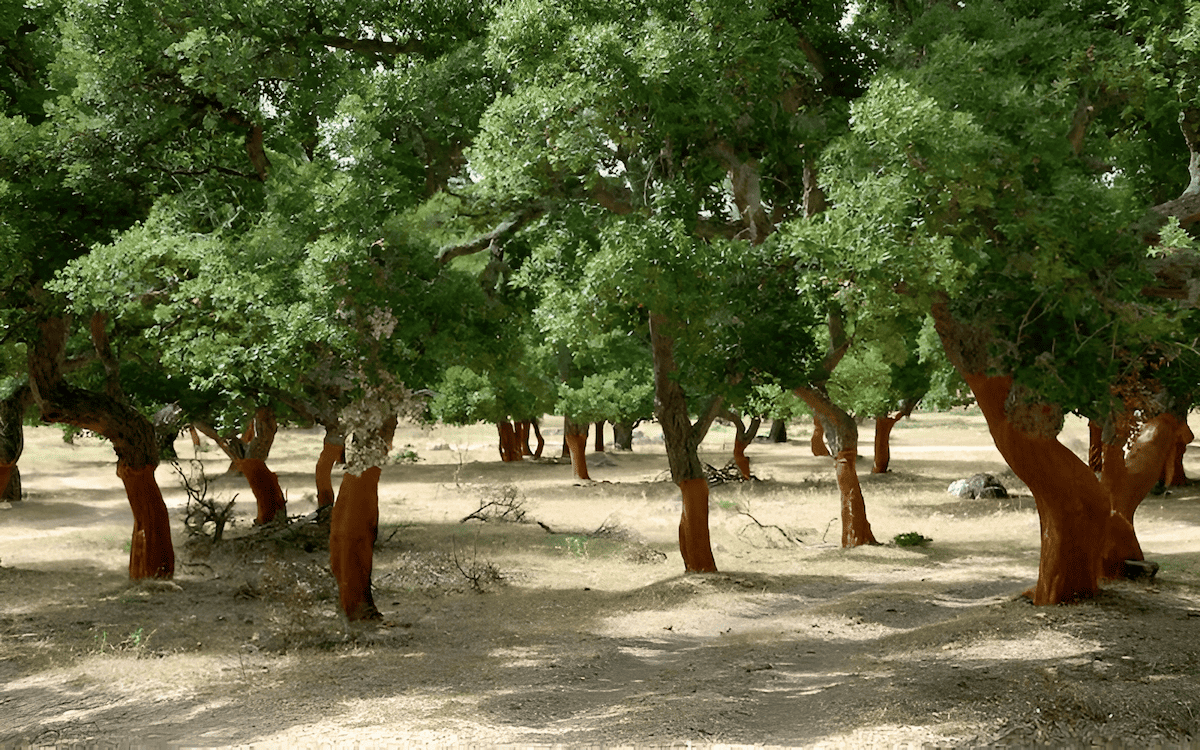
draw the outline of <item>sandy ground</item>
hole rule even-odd
[[[1037,576],[1038,521],[1031,497],[1003,466],[978,416],[921,413],[895,429],[891,474],[869,476],[869,424],[863,431],[862,476],[870,521],[880,542],[911,531],[933,539],[925,547],[838,548],[837,496],[830,459],[810,456],[803,428],[786,445],[758,443],[749,450],[758,481],[714,486],[710,520],[719,575],[684,575],[675,542],[680,503],[652,424],[631,453],[589,454],[593,483],[574,482],[568,462],[499,463],[492,428],[402,430],[400,438],[421,460],[385,468],[381,490],[381,533],[375,559],[376,600],[386,616],[382,624],[350,628],[339,621],[324,539],[309,526],[266,535],[251,527],[253,498],[213,448],[201,453],[215,498],[236,498],[237,523],[217,545],[187,540],[177,519],[178,572],[173,584],[133,585],[125,577],[131,518],[107,445],[91,438],[67,446],[54,428],[30,429],[22,469],[27,499],[0,511],[0,746],[153,745],[289,747],[455,745],[916,747],[1006,745],[1145,747],[1200,737],[1200,487],[1149,496],[1136,517],[1142,546],[1163,567],[1154,584],[1113,583],[1094,601],[1067,607],[1034,607],[1019,596]],[[311,475],[321,438],[315,431],[289,431],[278,438],[271,463],[288,492],[290,514],[315,509]],[[1008,500],[961,500],[945,494],[948,483],[979,471],[993,472],[1015,493]],[[701,451],[716,467],[727,463],[733,431],[718,426]],[[461,520],[490,501],[524,513],[523,522]],[[157,473],[173,515],[180,516],[187,499],[171,466]],[[1082,453],[1087,430],[1072,422],[1064,442]],[[1200,477],[1200,453],[1188,453],[1187,472]]]

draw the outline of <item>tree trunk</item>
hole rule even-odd
[[[901,420],[911,415],[918,401],[916,400],[902,399],[899,408],[894,415],[886,413],[876,416],[875,421],[875,435],[874,446],[875,450],[872,473],[885,473],[889,471],[890,457],[890,437],[893,427]]]
[[[25,412],[32,400],[32,393],[28,385],[22,385],[6,398],[0,401],[0,501],[17,502],[22,500],[21,478],[19,469],[17,465],[23,451],[23,423]]]
[[[617,449],[625,451],[632,451],[632,443],[634,426],[632,423],[612,422],[613,438],[613,444]]]
[[[529,445],[531,426],[530,420],[520,420],[514,423],[514,429],[516,436],[516,444],[521,456],[532,456],[533,452]]]
[[[698,444],[720,408],[721,399],[715,397],[701,418],[701,424],[694,425],[690,420],[686,396],[678,381],[678,368],[674,355],[674,342],[665,329],[670,324],[665,315],[652,312],[649,319],[653,360],[656,415],[661,425],[672,478],[680,489],[682,504],[679,539],[681,555],[687,572],[717,572],[712,552],[708,524],[708,488],[703,465],[698,456]]]
[[[150,421],[134,409],[111,395],[82,389],[65,382],[62,371],[68,332],[66,321],[58,316],[40,321],[37,341],[28,349],[31,391],[45,421],[68,424],[98,433],[109,440],[117,457],[117,473],[124,485],[134,518],[129,571],[132,579],[173,577],[174,557],[168,513],[154,474],[159,459],[157,437]]]
[[[768,440],[773,443],[786,443],[788,440],[786,432],[786,422],[781,419],[773,419],[769,433]]]
[[[497,423],[497,427],[499,438],[499,449],[502,462],[519,462],[523,460],[521,450],[517,440],[516,432],[512,423],[506,419]]]
[[[811,451],[813,456],[830,456],[831,454],[824,440],[825,429],[821,419],[814,415],[813,424],[813,433],[810,442]]]
[[[875,416],[874,455],[872,473],[887,473],[889,469],[890,457],[890,435],[893,427],[899,420],[885,414]]]
[[[604,427],[607,421],[603,420],[595,422],[594,451],[600,453],[605,452]]]
[[[1010,408],[1006,404],[1014,387],[1011,376],[987,376],[981,373],[963,373],[986,419],[995,444],[1010,467],[1032,492],[1038,509],[1041,528],[1041,551],[1038,580],[1031,593],[1034,604],[1059,604],[1090,596],[1097,592],[1102,571],[1102,556],[1109,534],[1110,517],[1117,526],[1128,526],[1128,520],[1112,515],[1109,500],[1095,475],[1086,464],[1057,440],[1058,412],[1048,404],[1016,404]]]
[[[1103,578],[1124,578],[1125,560],[1144,560],[1134,528],[1134,513],[1161,476],[1163,468],[1171,462],[1178,442],[1186,437],[1186,443],[1191,441],[1192,435],[1186,424],[1169,413],[1163,413],[1146,422],[1132,441],[1127,452],[1124,448],[1126,441],[1125,436],[1119,434],[1112,444],[1104,444],[1104,466],[1100,479],[1101,485],[1109,497],[1110,510],[1109,529],[1102,555],[1101,574]]]
[[[740,415],[729,409],[724,409],[721,416],[732,423],[736,429],[734,441],[733,454],[734,463],[738,468],[742,479],[747,480],[752,479],[749,460],[745,453],[745,449],[751,445],[761,426],[761,417],[752,418],[750,425],[746,426]]]
[[[344,461],[345,439],[339,427],[326,425],[325,435],[321,452],[316,465],[315,474],[315,481],[317,492],[318,508],[334,505],[336,499],[332,482],[332,474],[334,466],[340,461]]]
[[[257,408],[242,437],[224,438],[212,427],[201,421],[193,421],[194,426],[215,442],[231,459],[231,465],[235,472],[243,475],[256,501],[257,514],[254,523],[259,526],[286,517],[286,499],[278,480],[278,476],[265,465],[278,430],[274,410],[266,406]],[[244,440],[245,436],[250,436],[249,441]]]
[[[1189,482],[1184,470],[1183,461],[1187,447],[1193,440],[1194,436],[1187,424],[1185,414],[1182,419],[1177,417],[1176,421],[1179,426],[1176,433],[1177,439],[1170,455],[1164,465],[1161,480],[1166,487],[1188,486]]]
[[[706,478],[693,478],[678,482],[682,498],[682,510],[679,528],[679,543],[685,566],[685,570],[691,572],[716,572],[717,568],[712,553],[708,519],[709,513],[709,487]]]
[[[590,480],[586,459],[586,452],[589,423],[578,423],[568,418],[565,422],[566,429],[564,439],[568,447],[573,469],[574,476],[581,480]]]
[[[134,521],[129,566],[130,579],[161,578],[172,578],[175,561],[170,533],[170,520],[160,488],[156,481],[154,464],[135,467],[118,460],[117,472],[123,483],[134,515]]]
[[[531,421],[531,427],[536,438],[537,446],[533,453],[534,458],[541,458],[545,444],[545,441],[540,429],[538,420],[536,418]]]
[[[1102,438],[1103,430],[1101,426],[1093,420],[1089,419],[1088,424],[1089,433],[1088,464],[1090,470],[1097,473],[1102,471],[1104,463],[1104,447]]]
[[[340,607],[349,621],[381,619],[381,615],[374,602],[371,589],[371,576],[373,561],[373,548],[378,532],[378,485],[382,470],[378,467],[369,467],[359,475],[348,473],[344,475],[332,513],[330,541],[330,559],[332,572],[338,583]]]
[[[857,425],[850,415],[832,402],[823,390],[813,387],[799,387],[795,392],[814,411],[814,425],[822,424],[822,434],[829,437],[829,447],[835,458],[835,472],[840,492],[842,531],[842,547],[847,548],[869,544],[877,544],[866,515],[865,504],[856,468],[858,435]]]

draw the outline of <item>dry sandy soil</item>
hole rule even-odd
[[[131,519],[107,445],[89,438],[67,446],[53,428],[30,429],[22,467],[27,499],[0,511],[0,745],[159,745],[288,747],[450,745],[769,745],[810,747],[1031,745],[1172,746],[1200,737],[1200,489],[1186,488],[1147,498],[1136,518],[1143,548],[1163,568],[1153,584],[1115,583],[1087,604],[1035,608],[1019,595],[1036,577],[1039,533],[1033,500],[1000,461],[978,415],[919,414],[894,431],[892,473],[875,476],[860,462],[869,516],[881,546],[841,550],[831,459],[810,456],[802,429],[790,445],[755,444],[749,451],[758,481],[714,486],[711,521],[719,575],[684,575],[675,542],[680,503],[651,424],[632,453],[589,454],[593,483],[573,482],[569,462],[500,463],[489,428],[400,432],[421,460],[384,469],[374,581],[384,622],[350,629],[338,619],[325,544],[312,527],[253,530],[251,494],[214,449],[201,453],[216,497],[236,498],[237,523],[216,546],[187,540],[177,519],[178,572],[173,584],[133,585],[125,575]],[[317,432],[291,431],[277,439],[272,463],[288,492],[291,514],[314,509],[311,470],[321,440]],[[960,500],[945,494],[950,481],[982,470],[997,474],[1015,493],[1006,500]],[[489,502],[508,499],[520,505],[525,522],[461,520]],[[717,427],[701,453],[714,466],[727,463],[733,432]],[[162,466],[158,478],[177,518],[187,500],[171,467]],[[933,538],[925,547],[900,547],[889,540],[907,531]],[[1083,451],[1086,429],[1072,422],[1066,442]],[[1200,454],[1188,453],[1188,474],[1200,477]]]

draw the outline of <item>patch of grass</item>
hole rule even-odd
[[[146,632],[143,627],[138,627],[121,640],[114,640],[110,637],[108,631],[102,631],[94,637],[93,653],[130,653],[140,656],[144,655],[148,652],[146,647],[149,640],[155,631]]]

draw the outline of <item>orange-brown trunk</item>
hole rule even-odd
[[[845,450],[838,453],[835,459],[835,470],[841,498],[842,538],[842,547],[847,548],[870,544],[878,544],[873,534],[866,515],[865,504],[856,468],[856,450]]]
[[[1184,471],[1183,460],[1187,447],[1193,440],[1194,436],[1186,422],[1177,419],[1178,428],[1176,442],[1163,468],[1161,479],[1165,486],[1171,487],[1176,486],[1186,486],[1189,482]]]
[[[590,480],[586,460],[587,434],[586,429],[583,433],[577,434],[569,434],[564,437],[568,447],[573,469],[574,476],[579,479],[584,480]]]
[[[518,462],[522,460],[522,454],[517,442],[516,433],[511,422],[507,421],[502,421],[497,423],[499,439],[499,451],[502,462]]]
[[[1023,430],[1010,420],[1005,406],[1014,382],[1010,376],[989,377],[979,372],[963,374],[986,418],[995,444],[1010,467],[1032,492],[1038,509],[1041,529],[1041,551],[1037,583],[1031,593],[1034,604],[1059,604],[1092,595],[1097,591],[1101,574],[1101,555],[1110,531],[1110,503],[1094,474],[1084,462],[1052,436]],[[1033,424],[1037,420],[1029,417],[1022,422]]]
[[[824,427],[819,417],[814,417],[814,426],[813,433],[810,444],[811,446],[811,451],[814,456],[827,456],[831,455],[824,441]]]
[[[521,456],[532,456],[533,452],[530,447],[529,443],[531,431],[531,422],[528,420],[520,420],[514,424],[514,428],[516,435],[517,446],[520,452]]]
[[[9,485],[15,475],[16,463],[0,463],[0,499],[5,500],[20,500],[19,494],[16,498],[9,498]]]
[[[682,498],[682,511],[679,529],[679,544],[686,572],[716,572],[717,568],[712,554],[708,522],[709,508],[709,488],[706,478],[694,478],[678,482]]]
[[[237,462],[238,468],[245,478],[256,500],[257,508],[256,525],[266,524],[278,519],[286,518],[286,500],[279,483],[278,476],[268,468],[264,460],[257,458],[244,458]]]
[[[1109,530],[1102,553],[1101,574],[1103,578],[1119,578],[1124,576],[1124,560],[1143,560],[1144,556],[1134,530],[1134,515],[1139,505],[1161,476],[1163,467],[1171,461],[1183,431],[1190,437],[1190,430],[1171,414],[1161,414],[1144,424],[1126,452],[1122,441],[1104,446],[1103,467],[1100,483],[1109,497],[1110,507]]]
[[[358,475],[345,473],[332,513],[330,540],[330,556],[331,568],[339,589],[339,603],[344,614],[351,621],[378,619],[382,617],[374,603],[371,590],[371,575],[373,560],[373,546],[376,540],[378,527],[378,487],[381,471],[380,467],[370,467]]]
[[[118,462],[117,473],[124,485],[133,514],[134,520],[129,567],[130,578],[136,580],[151,578],[169,579],[173,576],[175,560],[171,538],[169,515],[154,474],[155,466],[145,466],[135,469]]]
[[[333,505],[336,498],[333,487],[332,472],[336,463],[342,459],[345,448],[344,444],[324,442],[316,465],[315,476],[318,506],[322,507]]]
[[[751,444],[751,441],[745,441],[735,438],[734,442],[733,455],[735,462],[743,479],[747,480],[751,480],[750,466],[750,462],[745,453],[746,448]]]
[[[875,418],[874,455],[872,473],[887,473],[890,462],[890,435],[894,426],[899,420],[886,415],[880,415]]]

